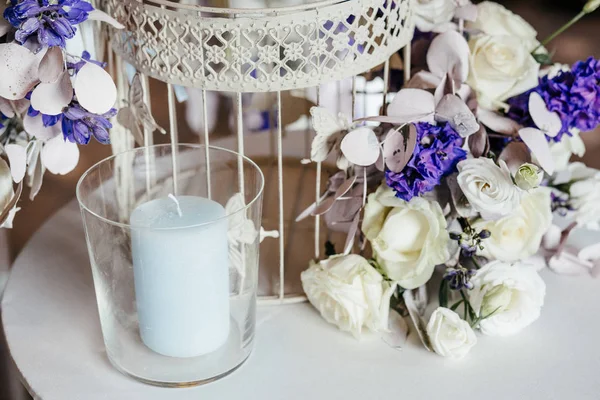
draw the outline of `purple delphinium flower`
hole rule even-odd
[[[91,59],[91,54],[87,51],[83,51],[82,54],[81,58],[78,62],[74,63],[70,62],[67,61],[67,68],[70,70],[74,70],[75,73],[78,73],[81,68],[88,62],[92,63],[106,69],[107,63]]]
[[[451,289],[456,290],[469,289],[473,289],[474,286],[470,279],[476,274],[476,270],[472,269],[467,269],[461,266],[458,266],[454,268],[448,268],[445,273],[443,277],[444,280],[448,281],[448,285]]]
[[[411,159],[402,172],[396,173],[389,171],[385,173],[387,185],[394,189],[397,197],[409,202],[414,197],[430,191],[441,182],[442,178],[455,171],[457,163],[466,158],[467,152],[461,148],[463,140],[452,128],[449,124],[443,123],[436,125],[423,122],[416,124],[417,134],[417,143]]]
[[[534,91],[540,94],[544,100],[548,109],[558,114],[562,122],[562,129],[556,137],[546,139],[560,142],[564,134],[571,136],[570,129],[575,128],[584,131],[593,130],[600,122],[600,61],[591,57],[584,61],[580,61],[574,64],[570,71],[563,71],[551,78],[547,76],[540,78],[538,87],[508,100],[510,108],[507,116],[528,127],[536,127],[529,113],[528,105],[530,93]]]
[[[74,100],[62,114],[62,129],[64,137],[69,141],[84,145],[88,143],[91,137],[95,137],[98,142],[105,144],[109,144],[109,135],[108,130],[113,127],[108,119],[116,115],[117,110],[113,108],[106,113],[101,115],[94,114],[87,111],[76,102]]]
[[[88,19],[90,11],[95,10],[91,4],[83,0],[11,0],[11,5],[4,10],[4,18],[17,29],[15,39],[22,44],[35,34],[39,43],[44,46],[51,47],[56,46],[65,47],[67,39],[74,37],[76,30],[76,25]]]

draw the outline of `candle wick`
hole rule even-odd
[[[182,217],[182,211],[180,207],[180,204],[177,198],[172,194],[168,194],[168,197],[175,202],[177,210],[179,217]]]

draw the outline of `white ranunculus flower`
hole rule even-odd
[[[545,283],[538,274],[534,266],[522,263],[511,264],[500,261],[494,261],[481,268],[471,280],[474,286],[469,292],[469,300],[476,314],[481,317],[489,316],[482,320],[479,326],[482,333],[491,336],[506,336],[516,333],[532,323],[539,317],[544,302],[545,292]]]
[[[536,165],[529,163],[523,163],[518,169],[515,174],[515,184],[520,188],[524,190],[530,190],[539,187],[543,179],[544,174],[540,167]]]
[[[570,163],[568,168],[574,181],[571,185],[569,192],[571,205],[575,210],[574,214],[577,224],[586,228],[596,230],[600,229],[600,171],[588,167],[584,164],[580,162]]]
[[[521,194],[520,189],[514,185],[510,172],[505,162],[500,159],[499,166],[495,164],[493,160],[486,158],[471,158],[460,162],[457,167],[459,171],[457,181],[462,191],[472,207],[481,214],[484,219],[496,219],[503,216],[508,215],[519,206]]]
[[[427,331],[433,350],[438,354],[445,357],[458,358],[463,358],[471,349],[478,342],[474,332],[468,323],[459,316],[456,312],[444,307],[439,307],[434,311],[429,320],[427,327]]]
[[[573,136],[563,135],[560,142],[553,142],[550,147],[552,156],[554,160],[556,171],[562,171],[568,168],[570,158],[574,155],[581,157],[585,154],[586,149],[583,141],[580,136],[580,131],[574,127],[570,132]]]
[[[535,29],[519,15],[515,14],[498,3],[487,1],[477,4],[477,9],[478,13],[477,18],[474,22],[467,22],[467,28],[481,31],[488,35],[502,35],[515,37],[526,43],[529,51],[531,51],[536,47],[538,43],[536,39],[537,33]]]
[[[543,237],[552,224],[552,215],[550,193],[547,188],[537,188],[524,194],[520,204],[510,215],[494,221],[477,221],[472,226],[477,230],[488,229],[492,235],[482,242],[484,249],[479,253],[486,257],[506,261],[522,260],[533,255],[538,251]]]
[[[448,26],[454,15],[456,4],[454,0],[417,0],[414,4],[415,20],[416,26],[420,31],[425,32],[445,30]]]
[[[530,53],[531,49],[519,37],[503,35],[480,35],[472,38],[469,42],[470,52],[470,74],[467,82],[478,94],[479,105],[484,108],[491,109],[499,108],[500,104],[512,96],[522,93],[538,85],[538,75],[540,66]]]
[[[393,190],[382,184],[375,193],[370,194],[364,212],[364,217],[362,229],[372,246],[375,258],[391,280],[397,281],[401,286],[407,289],[414,289],[426,283],[432,276],[435,266],[446,262],[450,256],[448,248],[450,240],[447,230],[447,224],[442,210],[438,202],[431,202],[423,198],[413,197],[409,203],[396,197]]]
[[[362,256],[352,254],[344,256],[333,256],[318,263],[311,262],[310,267],[300,275],[304,291],[312,305],[317,308],[325,320],[337,326],[342,330],[352,333],[356,338],[360,338],[363,326],[374,332],[387,331],[390,303],[390,299],[395,289],[395,284],[389,284]]]

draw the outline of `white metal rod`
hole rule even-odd
[[[238,171],[239,189],[243,196],[245,191],[243,156],[244,156],[244,131],[243,120],[242,97],[242,93],[238,92],[236,100],[237,110],[237,127],[238,161]]]
[[[209,141],[208,118],[209,118],[207,110],[207,101],[206,90],[203,89],[202,92],[203,111],[204,121],[204,135],[206,170],[206,174],[207,194],[209,199],[212,199],[211,170],[210,160]]]
[[[169,128],[170,126],[170,136],[172,152],[173,185],[173,193],[176,197],[178,193],[178,145],[178,132],[176,115],[175,100],[174,89],[172,84],[167,84],[168,94]]]
[[[315,245],[315,259],[319,260],[320,254],[320,215],[315,215],[315,227],[314,231]],[[316,169],[316,180],[315,193],[316,201],[317,207],[321,196],[321,173],[322,167],[321,162],[317,162]],[[320,105],[321,101],[320,86],[317,86],[317,105]]]
[[[351,113],[352,119],[353,121],[356,117],[356,112],[355,108],[356,104],[356,94],[357,90],[356,85],[356,76],[355,74],[352,78],[352,109]]]
[[[285,295],[285,268],[284,264],[285,260],[284,237],[284,201],[283,194],[284,196],[283,179],[283,165],[282,154],[283,150],[282,139],[283,130],[282,123],[282,110],[281,91],[277,91],[277,125],[278,133],[277,137],[278,167],[279,215],[279,247],[280,263],[279,267],[280,269],[279,273],[280,277],[279,290],[279,296],[280,300],[283,300]]]
[[[389,88],[389,69],[390,71],[389,63],[389,59],[387,59],[384,64],[383,78],[384,78],[383,99],[383,114],[386,115],[387,113],[387,96]]]
[[[404,84],[405,84],[410,80],[411,76],[411,47],[410,43],[405,46],[403,50],[404,60]]]
[[[244,137],[243,114],[242,92],[238,92],[236,97],[237,115],[237,130],[238,152],[238,177],[239,189],[245,204],[244,159],[243,161],[244,151]],[[242,269],[243,273],[241,275],[240,280],[239,293],[242,294],[245,284],[245,279],[247,271],[246,268],[246,249],[245,244],[241,243],[241,247]]]
[[[146,168],[146,193],[150,194],[153,183],[152,176],[154,172],[154,160],[151,156],[151,151],[148,147],[153,145],[153,131],[147,128],[146,124],[144,124],[144,145],[145,149],[144,152]],[[149,78],[145,75],[141,75],[141,81],[142,88],[144,95],[144,101],[151,112],[151,99],[149,85]]]

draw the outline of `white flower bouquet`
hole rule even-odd
[[[301,278],[307,297],[327,321],[358,337],[365,329],[385,335],[406,335],[403,323],[398,324],[396,311],[410,316],[425,347],[441,355],[458,358],[465,356],[476,343],[475,329],[486,335],[510,335],[518,332],[538,319],[544,302],[545,285],[538,272],[543,258],[544,266],[561,273],[594,275],[600,268],[600,245],[576,251],[565,244],[570,231],[583,227],[598,229],[600,218],[600,173],[580,163],[569,163],[572,154],[582,155],[585,149],[579,132],[592,130],[600,124],[600,61],[591,57],[570,67],[552,63],[547,44],[561,32],[600,6],[600,1],[590,0],[579,15],[541,43],[536,32],[526,21],[498,4],[486,1],[475,5],[468,0],[416,0],[415,5],[416,28],[412,46],[429,49],[421,58],[414,56],[409,80],[402,83],[389,104],[383,104],[382,114],[351,121],[346,115],[334,115],[324,108],[314,107],[311,111],[316,136],[312,145],[311,161],[322,162],[332,157],[341,171],[332,176],[322,197],[299,216],[322,215],[331,228],[348,232],[346,243],[328,243],[328,259],[312,262]],[[442,274],[437,299],[439,306],[427,320],[428,303],[425,284],[438,285],[432,278],[437,269]],[[564,229],[552,223],[556,214],[568,219]]]

